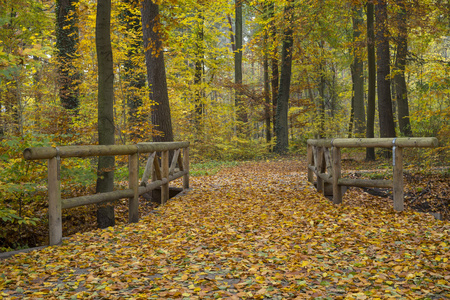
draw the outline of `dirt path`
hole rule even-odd
[[[0,262],[0,299],[69,299],[74,296],[83,299],[330,299],[450,299],[450,224],[426,215],[412,212],[396,213],[385,207],[372,208],[368,205],[345,205],[356,199],[344,199],[344,205],[336,206],[319,194],[307,183],[303,165],[294,161],[251,163],[224,170],[217,175],[192,179],[193,190],[189,194],[170,202],[136,224],[122,226],[75,235],[58,247],[51,247],[14,257]]]

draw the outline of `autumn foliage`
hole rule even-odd
[[[55,1],[0,0],[0,228],[0,251],[44,244],[45,240],[37,235],[47,229],[46,162],[24,162],[21,153],[26,147],[97,144],[97,81],[98,69],[95,50],[95,1],[81,0],[73,2],[73,10],[66,16],[67,32],[78,35],[76,42],[64,58],[71,61],[67,66],[58,60]],[[267,103],[264,89],[264,59],[269,63],[272,96],[274,76],[278,72],[285,25],[283,11],[288,1],[243,0],[243,85],[234,84],[233,46],[234,32],[234,1],[169,0],[156,2],[160,6],[161,30],[173,127],[174,140],[191,141],[191,154],[194,162],[258,159],[269,156],[276,139],[267,140],[267,132],[273,136],[276,106],[273,98]],[[352,9],[358,6],[363,13],[365,2],[350,0],[341,1],[326,0],[322,1],[292,1],[293,25],[292,76],[288,112],[288,139],[290,153],[304,153],[307,138],[319,137],[343,137],[357,133],[351,130],[352,83],[351,66],[355,55],[366,63],[367,30],[361,24],[358,37],[353,40]],[[425,1],[406,2],[408,49],[405,69],[407,82],[411,129],[414,136],[435,136],[440,142],[439,148],[428,151],[411,151],[407,160],[423,172],[432,172],[431,166],[439,165],[447,177],[450,141],[450,125],[448,37],[448,7],[441,1]],[[149,141],[161,132],[151,122],[151,115],[158,107],[147,97],[151,88],[146,83],[144,52],[141,31],[139,1],[112,0],[112,38],[114,73],[114,117],[116,145]],[[97,159],[69,159],[62,164],[62,183],[64,196],[77,196],[92,191],[95,183]],[[395,19],[400,7],[395,0],[387,6],[392,66],[396,60],[396,38],[398,34]],[[68,109],[59,97],[61,88],[66,86],[66,77],[74,78],[77,91],[65,91],[76,98],[77,109]],[[92,228],[92,211],[77,211],[81,217],[73,222],[87,230]],[[126,161],[118,158],[116,168],[117,189],[127,175]],[[242,105],[247,118],[246,123],[236,116],[236,92],[242,94]],[[76,226],[67,225],[67,233],[74,234]],[[381,134],[377,125],[375,135]],[[399,71],[393,70],[392,77]]]

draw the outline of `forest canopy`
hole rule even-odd
[[[267,151],[273,142],[277,100],[280,83],[286,28],[292,31],[292,48],[288,54],[292,60],[288,109],[288,137],[291,150],[302,148],[306,139],[312,137],[342,137],[365,134],[365,116],[367,109],[368,86],[367,45],[371,43],[367,35],[368,3],[361,1],[237,1],[242,10],[242,37],[236,34],[235,2],[222,0],[210,1],[175,0],[159,2],[168,91],[175,139],[195,141],[194,152],[203,157],[231,158],[249,156]],[[16,137],[31,140],[48,140],[57,144],[97,144],[96,121],[97,62],[94,42],[96,4],[91,1],[15,1],[2,1],[0,60],[1,127],[0,136],[3,142]],[[447,145],[449,133],[448,30],[448,4],[441,1],[412,1],[398,0],[385,2],[386,20],[378,21],[380,3],[375,3],[375,39],[376,48],[386,40],[389,52],[387,63],[391,89],[395,135],[437,136],[443,145]],[[152,126],[149,116],[155,107],[148,97],[139,0],[112,0],[111,35],[114,63],[114,109],[116,142],[122,144],[151,139],[159,130]],[[241,82],[235,83],[235,55],[238,39],[242,40]],[[403,109],[402,98],[407,100],[409,114],[400,118],[397,112]],[[382,127],[375,112],[375,136],[383,136]],[[402,88],[395,79],[400,76],[405,79],[405,92],[399,93]],[[405,118],[409,121],[406,129],[402,131],[400,124]],[[286,6],[290,6],[292,16],[286,21]],[[381,55],[377,51],[377,68],[380,72]],[[379,27],[384,27],[384,36],[378,37]]]

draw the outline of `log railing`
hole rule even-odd
[[[164,142],[162,143],[141,143],[134,145],[100,145],[78,146],[46,147],[26,148],[23,153],[25,160],[48,159],[48,187],[49,209],[49,244],[54,245],[62,243],[62,221],[61,210],[85,205],[102,203],[117,200],[123,198],[129,198],[129,223],[138,222],[139,196],[161,186],[161,203],[164,204],[169,198],[169,182],[183,176],[183,189],[189,189],[189,142]],[[62,158],[102,156],[115,156],[118,155],[128,155],[129,185],[128,189],[66,199],[61,199],[60,174],[60,163]],[[139,154],[150,153],[141,183],[139,185]],[[169,153],[173,149],[173,159],[169,165]],[[161,166],[158,158],[157,153],[161,153]],[[151,175],[152,181],[148,182]]]
[[[317,177],[317,190],[320,192],[325,192],[325,183],[331,184],[332,188],[333,202],[337,204],[341,203],[343,194],[341,189],[345,186],[368,187],[393,188],[393,203],[395,211],[404,211],[403,180],[403,148],[408,147],[436,147],[439,141],[435,138],[355,138],[345,139],[337,138],[335,139],[310,139],[307,141],[308,181],[314,183],[314,173]],[[375,180],[347,179],[341,178],[341,153],[340,148],[356,148],[359,147],[373,147],[392,148],[393,152],[393,180]]]

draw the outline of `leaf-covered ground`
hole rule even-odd
[[[192,178],[193,190],[184,196],[174,199],[137,223],[75,235],[64,241],[63,245],[19,255],[0,262],[0,298],[11,299],[89,299],[334,299],[450,299],[450,223],[436,220],[431,216],[410,211],[397,213],[383,205],[369,204],[362,198],[363,205],[355,205],[354,193],[346,193],[343,205],[336,206],[315,191],[307,181],[304,172],[305,168],[294,161],[247,163],[235,168],[226,169],[214,176]]]

